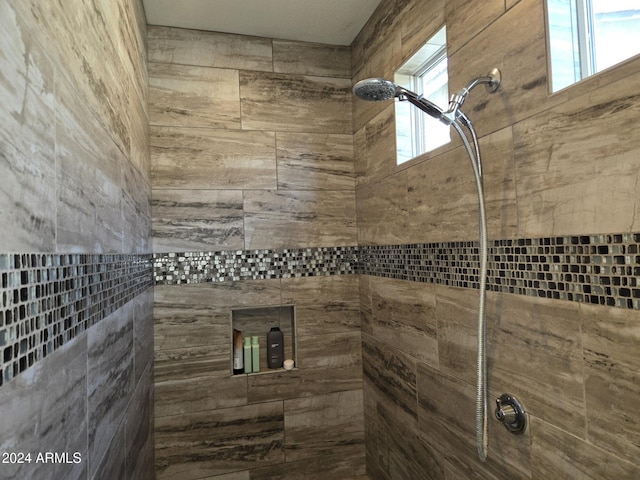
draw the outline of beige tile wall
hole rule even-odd
[[[496,420],[489,419],[489,457],[486,463],[478,461],[475,444],[475,374],[478,291],[362,276],[360,296],[362,319],[366,453],[368,475],[376,479],[464,479],[638,478],[640,425],[633,412],[637,398],[637,373],[640,369],[640,328],[638,312],[494,293],[488,296],[488,366],[490,401],[506,391],[517,396],[525,406],[530,424],[524,436],[510,435]],[[429,0],[382,3],[352,46],[354,81],[371,76],[391,76],[396,67],[443,24],[447,24],[450,91],[456,91],[472,78],[498,66],[503,73],[503,85],[495,95],[477,88],[464,105],[481,137],[490,239],[638,231],[638,188],[640,177],[640,138],[632,132],[640,120],[637,90],[640,59],[634,59],[551,96],[548,91],[543,1],[534,0],[477,2]],[[363,244],[434,242],[477,239],[477,202],[471,168],[458,140],[402,167],[395,167],[393,110],[390,103],[374,104],[353,100],[358,241]]]
[[[151,249],[151,192],[147,105],[146,22],[141,1],[82,0],[66,2],[45,2],[25,0],[0,1],[0,206],[0,253],[61,253],[148,254]],[[152,294],[149,289],[54,351],[17,376],[0,388],[0,407],[4,420],[0,426],[0,451],[32,453],[32,463],[0,464],[0,477],[37,479],[154,478],[153,427]],[[80,463],[36,463],[38,452],[80,453]],[[113,304],[111,300],[91,306],[98,318]],[[39,325],[34,334],[46,345],[44,325]],[[37,292],[42,305],[52,300]],[[4,298],[2,308],[11,311],[9,302]],[[57,307],[72,310],[73,306]]]
[[[355,245],[355,209],[350,80],[350,48],[156,27],[149,27],[149,66],[154,236],[154,252],[165,252],[241,248],[252,249],[342,245]]]
[[[272,476],[287,475],[298,470],[309,473],[307,478],[328,478],[345,479],[364,474],[364,435],[362,417],[362,362],[356,275],[291,279],[249,280],[235,283],[156,286],[155,328],[156,472],[158,479],[179,477],[183,479],[214,478],[233,472],[245,471],[249,478],[263,478],[266,466]],[[231,338],[230,313],[233,308],[294,303],[297,311],[297,369],[290,372],[283,371],[232,377],[230,372]],[[326,459],[318,466],[318,459]]]
[[[149,27],[151,152],[152,158],[154,252],[237,250],[356,245],[355,180],[351,109],[351,61],[349,48],[157,27]],[[357,275],[327,277],[289,278],[228,283],[155,286],[155,374],[157,478],[254,478],[350,479],[364,474],[364,447],[361,345]],[[232,308],[295,304],[298,337],[296,371],[234,377],[230,375],[231,337],[230,321]]]

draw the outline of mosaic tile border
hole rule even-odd
[[[491,291],[640,310],[640,233],[533,238],[489,241],[487,284],[487,289]],[[442,243],[360,247],[359,256],[361,263],[360,270],[363,274],[467,288],[479,288],[479,262],[477,242],[446,242]]]
[[[479,288],[478,242],[439,242],[437,243],[270,250],[172,253],[153,255],[155,284],[173,284],[345,274],[362,274],[467,288]],[[640,310],[640,233],[625,233],[554,237],[507,239],[489,241],[487,289],[491,291]]]
[[[2,299],[0,314],[0,386],[5,384],[35,363],[41,360],[116,310],[153,285],[152,255],[96,254],[0,254],[0,292]]]
[[[154,284],[175,284],[351,274],[363,274],[466,288],[478,288],[478,243],[462,241],[418,244],[326,247],[315,248],[210,252],[196,252],[138,255],[100,254],[0,254],[0,293],[3,299],[0,314],[0,386],[4,384],[125,304]],[[640,233],[493,240],[489,242],[488,290],[514,294],[640,310]]]
[[[327,247],[292,249],[258,250],[240,250],[213,252],[193,252],[154,254],[154,274],[156,284],[174,284],[235,281],[246,279],[269,279],[357,273],[358,261],[358,247],[349,246],[347,247]]]

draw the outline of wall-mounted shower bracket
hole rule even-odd
[[[488,93],[493,93],[497,91],[501,84],[501,71],[497,68],[493,68],[486,76],[490,79],[486,83],[485,87]]]
[[[504,393],[496,401],[495,417],[512,433],[523,433],[526,426],[526,418],[524,410],[516,398],[509,394]]]
[[[452,120],[458,117],[458,109],[459,109],[472,89],[481,84],[485,84],[486,89],[489,93],[493,93],[497,91],[501,84],[501,71],[497,68],[493,68],[486,76],[478,77],[471,81],[456,94],[451,95],[449,102],[448,110],[444,114],[445,117]]]

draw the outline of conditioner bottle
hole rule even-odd
[[[244,353],[243,358],[244,356],[244,373],[251,373],[255,370],[252,370],[252,353],[251,338],[247,336],[244,339],[244,348],[243,346]]]
[[[260,360],[259,339],[258,335],[251,338],[251,347],[252,367],[252,371],[255,373],[260,371]]]

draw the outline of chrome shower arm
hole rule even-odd
[[[471,81],[456,94],[451,95],[447,112],[444,113],[449,117],[455,118],[459,109],[472,89],[481,84],[485,84],[488,92],[491,93],[495,92],[499,87],[501,83],[501,75],[500,70],[494,68],[485,76],[475,78]]]

